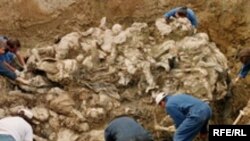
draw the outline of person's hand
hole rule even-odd
[[[28,70],[27,65],[24,65],[23,68],[23,72],[27,72]]]
[[[174,20],[176,18],[172,16],[168,18],[171,20]]]
[[[239,81],[240,77],[235,78],[232,82],[232,85],[234,85]]]
[[[16,69],[14,73],[18,76],[22,75],[21,74],[21,72],[20,71]]]
[[[24,71],[20,72],[20,73],[19,77],[24,78],[25,78],[25,71]]]
[[[196,34],[197,32],[197,28],[194,27],[193,29],[193,33]]]
[[[174,20],[175,18],[172,16],[168,18],[165,18],[167,24],[168,24]]]

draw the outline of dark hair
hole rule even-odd
[[[238,55],[239,59],[243,64],[247,64],[250,63],[250,48],[243,48],[239,53]]]
[[[61,41],[62,36],[61,38],[61,36],[57,36],[56,38],[55,36],[54,43],[57,44]]]
[[[21,46],[20,41],[17,39],[11,39],[7,40],[7,43],[6,43],[9,47],[13,49],[14,48],[20,48]]]
[[[166,96],[160,101],[159,106],[161,102],[164,101],[165,103],[166,99]]]
[[[187,9],[188,9],[185,5],[183,8],[182,6],[179,10],[178,8],[177,14],[181,17],[187,17]]]
[[[22,118],[31,125],[33,125],[32,119],[28,118],[24,113],[23,111],[19,112],[13,114],[14,116],[18,116]]]
[[[27,122],[31,124],[32,123],[32,119],[28,118],[24,113],[22,110],[21,112],[17,113],[17,117],[18,116],[22,118],[27,121]]]

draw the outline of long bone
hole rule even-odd
[[[240,110],[240,113],[237,117],[233,123],[233,125],[236,125],[245,114],[246,113],[242,110]]]

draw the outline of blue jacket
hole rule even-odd
[[[239,75],[241,78],[245,78],[250,70],[250,63],[248,64],[243,65],[239,73]]]
[[[151,134],[148,132],[139,124],[133,119],[129,117],[124,117],[126,116],[117,118],[110,122],[108,126],[105,130],[105,141],[153,141],[152,138]]]
[[[198,24],[196,16],[192,9],[188,8],[187,11],[187,17],[193,26],[196,27],[198,26]],[[178,7],[176,8],[175,8],[171,10],[164,14],[164,17],[168,19],[169,18],[172,16],[175,17],[175,13],[182,7]]]
[[[5,52],[5,53],[0,55],[0,62],[6,62],[10,64],[12,63],[12,62],[15,58],[15,54],[14,54],[10,52]]]
[[[184,94],[178,94],[171,96],[167,96],[165,100],[166,100],[165,110],[171,117],[174,121],[176,128],[178,128],[180,124],[184,121],[186,117],[198,117],[206,119],[210,118],[211,116],[211,110],[208,104],[190,95]],[[210,110],[206,113],[210,113],[209,115],[201,115],[200,112],[205,110]]]

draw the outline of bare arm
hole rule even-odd
[[[3,62],[6,67],[10,70],[14,72],[15,72],[16,68],[15,68],[8,63],[7,62]]]
[[[18,60],[22,66],[25,66],[25,62],[23,57],[19,52],[18,50],[16,53],[16,55]]]

